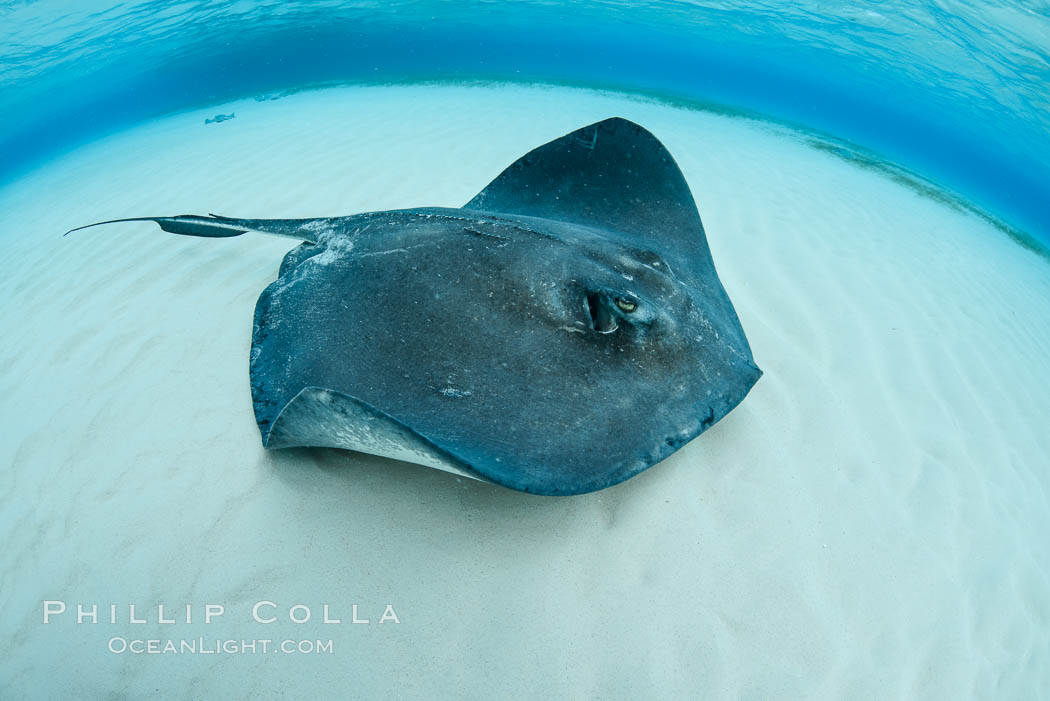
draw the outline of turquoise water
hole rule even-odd
[[[612,88],[747,112],[830,134],[930,179],[1012,226],[1050,242],[1050,3],[1012,2],[889,1],[837,5],[808,2],[489,2],[77,2],[38,0],[0,5],[0,179],[9,179],[47,157],[96,136],[166,112],[236,97],[333,82],[397,82],[421,80],[501,80],[570,83]]]

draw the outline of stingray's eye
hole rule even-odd
[[[647,313],[638,300],[631,296],[620,296],[605,290],[598,290],[587,293],[585,307],[589,315],[591,328],[601,333],[606,334],[616,331],[620,324],[625,323],[633,325],[647,322]]]

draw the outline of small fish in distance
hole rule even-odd
[[[204,123],[207,124],[216,123],[220,123],[235,118],[235,113],[232,113],[228,115],[222,114],[218,114],[211,118],[206,118]]]

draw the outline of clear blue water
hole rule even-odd
[[[155,115],[230,98],[326,82],[493,79],[562,82],[612,88],[727,107],[820,131],[856,144],[932,180],[1012,226],[1050,243],[1050,5],[1046,2],[875,1],[866,3],[673,1],[667,2],[586,1],[209,2],[17,0],[0,5],[0,179],[10,179],[46,158],[99,135]]]

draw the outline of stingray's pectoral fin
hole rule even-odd
[[[72,229],[65,234],[100,225],[128,222],[155,222],[164,231],[175,234],[209,238],[221,238],[234,237],[249,232],[265,233],[315,243],[319,232],[324,230],[331,220],[325,219],[238,219],[209,214],[208,216],[192,215],[181,215],[166,217],[143,217],[116,219],[99,222]]]
[[[677,261],[678,265],[708,272],[714,270],[704,230],[688,184],[669,152],[654,135],[639,125],[621,118],[611,118],[579,129],[533,150],[509,166],[463,208],[555,219],[619,232],[635,239],[642,248],[652,248]]]
[[[395,419],[368,404],[341,392],[315,387],[306,387],[290,400],[267,428],[260,425],[264,446],[268,448],[307,447],[328,447],[345,449],[420,464],[474,479],[487,481],[467,465]]]

